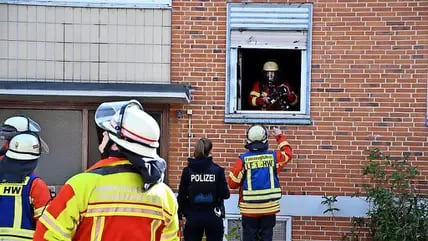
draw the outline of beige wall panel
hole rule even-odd
[[[98,20],[100,24],[108,24],[109,20],[109,9],[103,8],[101,9],[99,9],[99,18]]]
[[[64,76],[64,64],[65,63],[56,61],[55,64],[55,80],[63,80]]]
[[[144,63],[148,63],[152,61],[153,57],[153,47],[150,45],[145,45],[143,51],[143,61]]]
[[[28,39],[27,34],[28,36],[28,23],[24,22],[18,22],[17,25],[17,36],[18,40],[23,41],[27,41]]]
[[[114,62],[110,62],[108,65],[108,80],[111,82],[115,82],[118,78],[118,64]]]
[[[169,46],[167,46],[163,45],[162,47],[161,45],[161,50],[162,54],[161,59],[161,63],[170,63],[170,58],[171,60],[170,54],[171,54]]]
[[[161,67],[162,65],[161,74],[161,82],[168,83],[170,80],[170,76],[171,76],[170,72],[170,68],[171,68],[170,64],[162,64]]]
[[[37,35],[36,40],[37,41],[42,42],[46,40],[46,25],[43,23],[38,22],[36,25],[36,32],[37,30],[36,37]]]
[[[27,42],[17,42],[18,45],[17,50],[18,54],[16,55],[18,55],[18,59],[23,60],[27,59]],[[25,69],[19,68],[22,72],[25,72]]]
[[[115,44],[118,43],[118,26],[116,25],[108,25],[108,36],[107,43],[111,43]]]
[[[82,8],[72,8],[73,10],[73,18],[72,23],[77,25],[82,23]]]
[[[108,24],[113,25],[117,25],[118,23],[118,11],[115,9],[108,9]]]
[[[8,41],[8,58],[12,60],[15,60],[17,57],[17,42],[15,41]]]
[[[73,23],[74,9],[72,8],[63,8],[64,10],[64,23],[72,24]]]
[[[146,48],[142,45],[136,45],[135,48],[135,60],[137,63],[141,63],[144,62],[145,53],[144,52],[144,48]]]
[[[4,60],[0,59],[0,79],[6,79],[8,76],[8,60]]]
[[[57,43],[59,42],[55,43],[55,60],[57,61],[61,61],[61,63],[64,59],[64,51],[65,47],[64,49],[65,44],[63,43]]]
[[[99,67],[98,63],[89,63],[90,69],[90,73],[89,80],[96,81],[99,79]]]
[[[35,22],[30,22],[26,25],[28,26],[27,31],[28,29],[27,34],[27,40],[30,41],[37,41],[37,23]]]
[[[79,32],[80,38],[79,40],[75,39],[73,39],[77,42],[85,43],[89,43],[90,42],[91,34],[91,30],[90,25],[75,25],[75,30]]]
[[[144,41],[145,37],[144,26],[136,26],[135,39],[136,44],[143,44],[146,42]]]
[[[106,63],[100,63],[99,66],[99,77],[101,81],[104,81],[108,80],[108,65],[110,64]]]
[[[125,79],[130,82],[133,82],[137,80],[136,75],[136,64],[134,63],[126,63],[126,77]]]
[[[130,45],[125,45],[126,49],[126,57],[125,62],[129,62],[134,63],[136,62],[136,46],[134,45],[128,44]]]
[[[82,62],[80,65],[80,79],[89,80],[90,78],[90,64],[86,62]]]
[[[46,61],[46,79],[49,80],[55,80],[55,62],[53,61]]]
[[[23,60],[21,60],[16,62],[17,68],[17,78],[26,78],[26,73],[25,69],[26,71],[27,65],[27,61]],[[23,69],[24,71],[22,71]]]
[[[56,7],[21,5],[10,5],[0,4],[0,23],[0,27],[7,30],[0,32],[0,58],[4,62],[2,75],[4,79],[21,79],[63,81],[61,80],[78,81],[141,82],[169,82],[171,28],[170,23],[171,16],[170,10],[150,9],[109,9],[87,8]]]
[[[8,20],[12,22],[17,22],[18,20],[18,7],[15,5],[9,5],[8,12]]]
[[[153,38],[154,40],[153,33],[154,35],[154,30],[153,26],[146,26],[144,29],[144,43],[147,44],[153,44]]]
[[[109,50],[108,55],[108,60],[111,62],[118,61],[118,45],[116,45],[110,44],[109,47],[108,52]]]
[[[153,50],[153,56],[152,61],[156,64],[161,63],[162,56],[161,45],[154,45],[152,46]]]
[[[154,10],[150,9],[145,9],[144,12],[144,25],[147,26],[153,26],[154,24]]]
[[[0,56],[7,56],[8,54],[8,44],[6,40],[0,40]]]
[[[120,44],[126,44],[128,40],[127,41],[128,37],[127,26],[122,25],[118,25],[117,32],[117,42]]]
[[[15,22],[10,22],[7,30],[8,33],[7,38],[10,40],[17,40],[18,38],[17,27],[17,23]]]
[[[55,53],[61,51],[60,49],[56,49],[56,44],[53,42],[46,42],[45,44],[46,57],[45,59],[50,61],[54,61],[55,59]]]
[[[80,62],[82,60],[81,53],[81,46],[82,44],[75,42],[73,45],[73,61],[76,62]]]
[[[118,9],[117,12],[117,24],[120,25],[126,25],[127,14],[127,10],[125,9]]]
[[[24,8],[19,8],[18,15],[18,22],[28,22],[28,8],[26,7]]]
[[[44,80],[46,77],[46,61],[37,61],[36,68],[36,78],[42,80]]]
[[[82,43],[81,45],[80,43],[80,61],[87,62],[90,60],[90,44],[86,43]]]
[[[31,60],[36,60],[37,58],[37,42],[27,42],[27,58]]]
[[[0,40],[6,40],[8,35],[8,30],[7,32],[8,24],[7,22],[1,22],[0,20],[0,29],[2,29],[2,31],[0,31]],[[0,14],[2,14],[1,11]]]
[[[118,74],[117,82],[123,82],[126,78],[126,63],[122,63],[118,62],[116,67],[117,69],[117,76]]]
[[[47,23],[51,23],[52,24],[56,22],[56,11],[54,7],[45,7],[46,13],[45,11],[46,15],[46,21]]]
[[[26,7],[27,13],[27,21],[30,22],[35,22],[33,23],[37,22],[37,8],[36,6],[32,6],[30,5]],[[23,6],[19,8],[24,8],[24,6]]]
[[[54,7],[55,13],[55,23],[60,24],[64,23],[65,21],[64,22],[65,16],[65,11],[66,9],[70,9],[71,8],[56,7],[55,9]]]
[[[16,60],[9,60],[8,63],[8,71],[7,69],[8,76],[12,76],[13,78],[17,78],[17,65]]]
[[[99,56],[99,46],[101,45],[97,44],[90,44],[90,50],[89,48],[90,54],[90,56],[89,61],[94,62],[98,62]]]
[[[46,54],[45,56],[46,50],[46,43],[44,42],[37,42],[37,46],[36,47],[37,53],[36,58],[39,60],[45,60],[46,58]]]
[[[68,81],[73,79],[73,63],[71,62],[65,62],[64,65],[64,79]]]
[[[4,21],[4,22],[8,21],[8,6],[10,5],[2,4],[0,6],[0,21]]]
[[[32,79],[32,80],[36,79],[37,67],[37,61],[35,60],[29,60],[28,63],[26,73],[26,75],[28,79]]]

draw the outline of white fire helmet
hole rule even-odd
[[[36,133],[28,132],[24,132],[16,135],[10,140],[9,147],[5,155],[10,158],[18,160],[34,160],[39,158],[41,154],[41,146],[39,137]]]
[[[267,129],[264,126],[257,124],[250,127],[247,132],[247,143],[251,143],[257,141],[264,143],[268,142],[267,141],[268,135]]]
[[[278,64],[276,62],[272,61],[268,61],[264,63],[263,68],[264,71],[278,71],[279,67],[278,69]]]
[[[107,102],[101,104],[97,109],[95,115],[95,123],[101,128],[109,132],[110,139],[121,147],[139,155],[150,157],[157,157],[156,147],[159,147],[160,129],[158,124],[154,118],[144,111],[142,106],[137,100],[131,100],[129,101]]]
[[[9,117],[9,118],[5,120],[3,124],[0,128],[0,139],[7,140],[9,140],[14,136],[20,133],[25,132],[33,132],[38,134],[39,135],[41,131],[39,124],[30,118],[24,115],[17,115],[15,116]],[[49,148],[47,143],[41,138],[39,137],[40,139],[42,150],[47,153],[49,152]]]

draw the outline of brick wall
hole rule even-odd
[[[428,51],[428,1],[395,0],[383,1],[321,1],[313,1],[313,36],[311,94],[311,111],[312,125],[294,125],[280,126],[286,133],[295,153],[294,159],[280,176],[284,194],[339,195],[351,196],[362,182],[361,167],[367,160],[366,148],[377,147],[391,155],[401,157],[403,153],[410,153],[410,159],[421,171],[423,190],[427,192],[428,163],[425,158],[428,154],[427,128],[425,124],[427,101]],[[190,147],[200,137],[205,136],[213,140],[214,145],[213,154],[214,160],[228,170],[240,151],[244,151],[245,130],[249,125],[224,123],[226,51],[226,1],[188,1],[174,0],[172,22],[172,62],[171,80],[176,83],[192,85],[195,89],[192,104],[185,106],[170,106],[169,184],[176,191],[181,173],[189,152],[189,121],[191,126]],[[349,218],[298,217],[293,219],[293,240],[340,240],[341,232],[351,226]],[[193,113],[182,118],[176,118],[176,110],[192,109]],[[328,227],[328,231],[321,228]]]

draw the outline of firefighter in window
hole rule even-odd
[[[277,63],[273,61],[266,61],[263,66],[263,76],[261,81],[256,81],[253,85],[252,89],[248,97],[248,101],[250,106],[254,108],[258,108],[262,110],[281,110],[283,111],[292,110],[292,108],[298,104],[298,97],[294,91],[290,83],[284,82],[280,82],[279,79],[278,72],[279,68]]]

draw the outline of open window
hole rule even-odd
[[[310,78],[311,28],[312,4],[274,4],[232,3],[228,5],[227,24],[228,30],[227,43],[227,68],[225,121],[235,123],[279,123],[310,124]],[[260,92],[260,96],[266,95],[277,104],[283,100],[282,108],[268,108],[257,106],[251,100],[250,93],[254,93],[256,82],[263,82],[263,65],[268,61],[273,61],[278,65],[277,78],[277,84],[286,83],[291,88],[274,96],[273,92],[277,89],[272,89],[266,93]],[[298,102],[291,105],[285,100],[290,92],[294,93]]]

